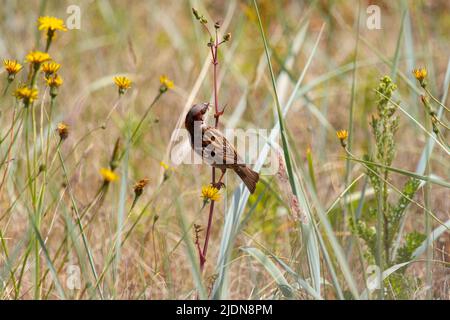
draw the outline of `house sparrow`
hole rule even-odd
[[[217,183],[219,186],[223,185],[221,181],[225,173],[226,169],[231,169],[235,171],[245,184],[251,193],[254,193],[256,185],[259,179],[259,174],[246,166],[239,156],[234,148],[220,131],[213,127],[206,125],[203,118],[209,107],[209,103],[194,104],[187,114],[185,120],[185,126],[190,135],[191,145],[195,152],[199,154],[210,165],[221,170],[222,174]]]

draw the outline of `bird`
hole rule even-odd
[[[200,155],[205,162],[212,166],[221,170],[222,174],[215,186],[219,188],[223,185],[222,179],[227,169],[233,170],[241,179],[252,194],[255,192],[256,185],[259,179],[259,174],[251,169],[243,162],[233,146],[229,142],[223,134],[216,128],[207,125],[204,121],[204,116],[210,107],[210,103],[200,103],[193,105],[187,114],[185,120],[185,126],[189,133],[191,146],[196,153]]]

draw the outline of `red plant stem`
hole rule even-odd
[[[218,44],[217,30],[215,42],[213,46],[211,46],[211,50],[213,69],[213,84],[214,90],[215,122],[215,128],[217,128],[219,123],[219,118],[221,114],[218,109],[218,89],[217,82],[218,50],[219,42]],[[211,201],[206,232],[204,245],[203,252],[199,252],[200,266],[200,271],[203,272],[204,268],[209,241],[210,236],[213,217],[215,201]],[[214,186],[216,173],[214,166],[212,169],[212,183]]]
[[[215,116],[214,114],[215,120],[215,128],[217,128],[218,127],[220,114],[218,110],[218,97],[217,78],[217,70],[218,60],[217,58],[218,50],[217,35],[216,37],[216,42],[214,48],[215,48],[214,52],[215,52],[213,59],[213,66],[214,86],[214,96],[215,112]]]
[[[206,257],[209,241],[211,225],[212,225],[212,221],[214,209],[215,202],[213,201],[211,201],[210,208],[209,212],[208,223],[203,251],[202,255],[200,257],[202,263],[201,264],[201,271],[203,271],[204,265],[204,264],[206,261]]]

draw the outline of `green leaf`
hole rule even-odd
[[[272,262],[270,258],[260,251],[259,249],[250,247],[241,247],[240,249],[245,252],[249,254],[253,257],[260,263],[261,263],[272,277],[277,284],[280,290],[284,296],[288,298],[293,298],[294,288],[288,283],[283,275],[276,265]]]

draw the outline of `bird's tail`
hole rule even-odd
[[[242,166],[238,166],[234,169],[235,171],[239,176],[252,194],[254,193],[256,186],[257,181],[258,182],[259,178],[259,174],[248,167],[244,165]]]

